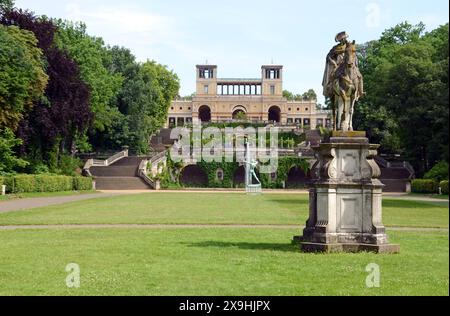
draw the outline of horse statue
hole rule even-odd
[[[347,34],[344,32],[337,34],[336,41],[341,42],[333,48],[327,58],[327,65],[324,78],[324,95],[330,98],[333,116],[333,131],[341,130],[345,132],[349,131],[353,131],[353,117],[355,104],[364,94],[363,79],[358,66],[358,60],[356,52],[356,45],[355,41],[351,42],[347,42]]]

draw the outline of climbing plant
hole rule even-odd
[[[236,162],[225,162],[224,160],[221,162],[208,162],[202,161],[196,164],[201,170],[205,172],[208,178],[208,188],[232,188],[235,186],[234,181],[234,176],[240,165]],[[278,189],[285,188],[289,172],[294,166],[302,169],[306,174],[310,169],[310,164],[306,159],[298,157],[279,157],[278,168],[275,174],[260,174],[260,178],[263,188],[270,189]],[[170,158],[170,154],[167,155],[167,166],[159,176],[157,179],[161,181],[161,186],[163,189],[176,188],[181,188],[184,186],[180,182],[180,178],[179,176],[185,166],[181,163],[174,163]],[[219,170],[223,172],[223,178],[221,179],[217,178],[217,173]]]

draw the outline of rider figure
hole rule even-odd
[[[345,54],[347,48],[348,42],[348,35],[346,32],[342,32],[336,35],[335,40],[338,44],[333,47],[327,56],[327,63],[324,76],[323,82],[324,92],[324,96],[328,97],[332,97],[334,95],[333,86],[333,81],[335,73],[338,68],[344,60]]]

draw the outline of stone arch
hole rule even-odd
[[[232,118],[235,119],[236,119],[239,114],[239,113],[243,113],[243,114],[247,115],[247,110],[244,106],[238,105],[239,106],[235,106],[232,111]]]
[[[235,187],[238,186],[245,186],[245,168],[244,166],[240,166],[239,168],[235,170],[233,177],[233,184]],[[261,179],[260,176],[259,170],[257,168],[255,171],[258,178]]]
[[[301,167],[297,166],[294,166],[290,168],[286,182],[286,187],[289,188],[303,188],[305,187],[309,184],[311,180],[311,176],[310,172],[305,172]]]
[[[280,107],[276,106],[271,106],[268,111],[268,117],[269,121],[279,123],[281,122],[281,111]]]
[[[199,115],[199,120],[204,123],[212,122],[211,121],[212,116],[211,112],[211,108],[210,107],[206,105],[202,105],[199,109],[198,111]]]
[[[245,187],[245,167],[243,166],[241,166],[237,169],[236,169],[233,175],[233,185],[235,186],[244,185]]]
[[[180,184],[181,184],[188,187],[206,187],[208,184],[208,177],[204,170],[202,170],[199,166],[195,165],[191,165],[186,167],[181,171],[180,176]]]

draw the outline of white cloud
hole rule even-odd
[[[169,17],[150,13],[137,8],[125,7],[95,7],[85,11],[77,3],[71,3],[66,6],[66,18],[73,21],[82,21],[86,23],[91,34],[99,34],[107,40],[121,38],[123,39],[129,36],[129,40],[135,42],[144,42],[147,44],[152,44],[170,41],[173,41],[177,34],[175,24],[173,19]]]

